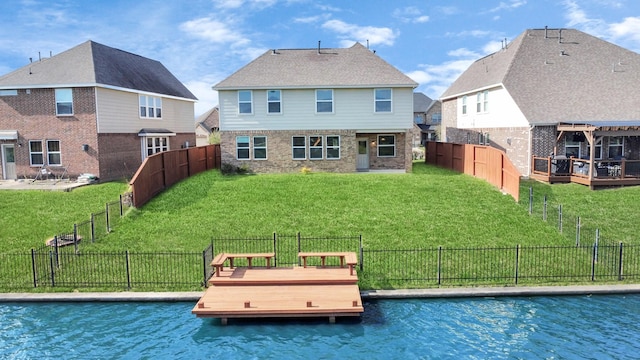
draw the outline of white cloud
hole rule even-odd
[[[480,38],[482,37],[493,36],[494,32],[490,31],[482,30],[465,30],[467,31],[456,32],[458,33],[449,32],[445,33],[445,36],[452,37],[466,37],[470,36]]]
[[[615,39],[623,39],[628,38],[637,43],[636,46],[640,45],[640,17],[626,17],[622,22],[618,23],[614,23],[609,25],[609,29],[611,36]]]
[[[502,49],[503,45],[503,43],[499,41],[489,41],[483,48],[484,55],[485,54],[489,54],[494,53]]]
[[[307,23],[305,24],[316,23],[321,21],[325,21],[330,18],[331,14],[323,14],[319,15],[306,17],[301,17],[295,18],[292,20],[296,23]]]
[[[194,112],[196,117],[202,114],[210,109],[215,106],[219,105],[218,95],[217,91],[212,90],[212,86],[221,80],[212,81],[208,81],[205,79],[202,80],[197,80],[185,82],[185,86],[200,100],[195,104]]]
[[[495,7],[487,11],[490,13],[496,12],[504,10],[512,10],[522,6],[526,4],[528,2],[525,0],[511,0],[511,1],[507,3],[501,1],[498,6]]]
[[[429,16],[423,15],[421,11],[416,7],[412,6],[410,7],[400,8],[393,10],[392,16],[398,19],[403,22],[408,23],[424,23],[429,21]]]
[[[341,43],[352,43],[358,41],[369,41],[370,45],[386,45],[390,46],[394,44],[395,39],[398,35],[392,29],[385,27],[359,26],[353,24],[349,24],[339,20],[329,20],[322,25],[323,28],[338,33],[339,38],[341,38]]]
[[[223,44],[232,43],[236,46],[241,45],[248,44],[250,41],[239,32],[235,31],[231,27],[224,23],[209,17],[205,17],[185,22],[179,25],[179,29],[195,37],[201,38],[213,43]]]
[[[470,50],[466,48],[460,48],[458,49],[452,50],[448,52],[447,51],[447,55],[451,57],[472,58],[478,58],[482,56],[482,55],[476,52]]]

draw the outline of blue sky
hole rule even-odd
[[[439,97],[452,81],[476,59],[499,49],[504,38],[510,41],[527,28],[575,28],[640,53],[640,0],[459,0],[440,1],[422,0],[187,0],[173,1],[151,0],[65,0],[2,0],[0,8],[0,75],[28,64],[30,56],[34,60],[64,51],[87,40],[91,40],[160,61],[201,100],[196,105],[196,116],[217,104],[217,94],[210,88],[265,51],[275,48],[315,48],[320,40],[323,47],[347,47],[358,41],[376,51],[378,55],[419,83],[418,90],[433,98]]]

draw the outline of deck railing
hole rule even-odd
[[[616,160],[609,159],[605,160],[596,160],[592,167],[592,161],[587,159],[573,158],[561,158],[532,156],[532,174],[548,178],[549,179],[574,176],[579,178],[592,179],[640,179],[640,160],[628,160],[624,159]]]

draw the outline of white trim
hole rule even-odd
[[[374,90],[373,88],[374,102],[374,114],[392,114],[393,112],[393,89],[391,88],[375,88]],[[376,92],[379,90],[389,90],[390,92],[390,97],[388,100],[384,99],[379,100],[382,101],[389,101],[390,103],[390,110],[388,111],[377,111],[376,107],[378,100],[376,97]]]
[[[253,90],[239,90],[236,92],[237,104],[237,114],[241,116],[246,116],[255,114],[254,113],[254,101]],[[240,100],[240,93],[242,92],[249,92],[251,98],[249,102]],[[251,107],[251,111],[249,112],[242,112],[240,111],[241,107],[241,103],[244,104],[249,103]]]
[[[460,97],[464,95],[474,94],[474,93],[499,87],[506,89],[506,88],[503,83],[499,82],[501,83],[497,83],[482,87],[476,88],[458,93],[454,94],[444,97],[440,97],[439,100],[442,101],[449,100]]]
[[[414,89],[418,86],[415,84],[364,84],[362,85],[287,85],[277,86],[278,89],[285,89],[289,90],[296,89],[362,89],[385,88],[409,88]],[[274,89],[274,85],[270,85],[266,86],[253,86],[247,87],[243,86],[225,87],[218,87],[214,86],[210,89],[217,91],[226,91],[249,90],[267,90]]]
[[[267,104],[267,115],[282,115],[283,113],[283,91],[279,89],[270,89],[265,91],[266,98]],[[279,93],[279,99],[277,102],[275,101],[269,101],[269,92],[271,91],[278,91]],[[269,107],[270,103],[275,103],[279,103],[279,112],[271,112],[269,111]]]
[[[0,130],[0,140],[17,140],[18,138],[18,131],[16,130]]]
[[[314,110],[315,114],[319,114],[321,115],[328,114],[334,114],[335,112],[335,96],[334,91],[331,87],[331,89],[326,89],[322,88],[324,89],[315,89],[314,95],[315,93]],[[319,102],[324,103],[329,103],[329,101],[325,100],[319,101],[318,98],[318,91],[327,91],[327,90],[331,92],[331,111],[329,112],[319,112],[318,109],[318,104]]]

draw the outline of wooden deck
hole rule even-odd
[[[331,267],[318,267],[260,268],[237,267],[239,268],[221,270],[220,276],[214,276],[209,280],[210,286],[192,310],[192,313],[199,317],[221,318],[222,324],[226,324],[229,318],[302,317],[328,317],[330,322],[335,322],[335,317],[346,316],[359,316],[364,310],[357,281],[357,274],[350,275],[349,268]]]

